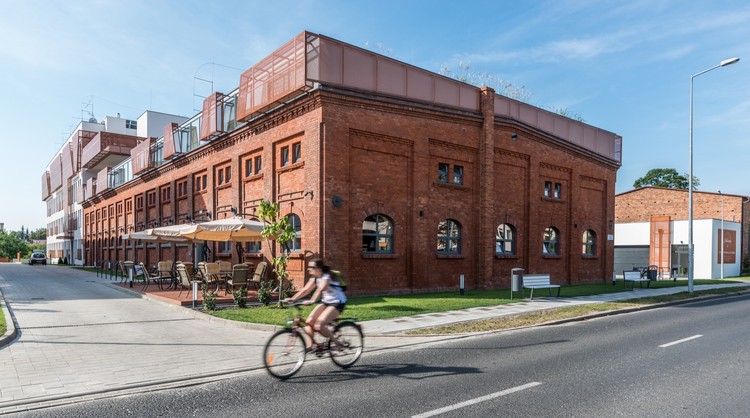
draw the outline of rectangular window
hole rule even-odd
[[[127,120],[126,118],[126,129],[137,129],[137,121],[133,120]]]
[[[262,252],[261,243],[261,241],[252,241],[246,243],[246,253],[251,253],[255,254],[260,253]]]
[[[292,144],[292,163],[296,163],[301,161],[301,144],[302,143],[299,142]]]
[[[231,253],[231,246],[232,242],[226,241],[228,242],[219,242],[219,250],[218,248],[219,253]]]
[[[231,166],[229,166],[225,168],[225,179],[226,183],[230,183],[231,181]]]
[[[217,179],[217,185],[222,185],[224,182],[224,171],[225,170],[221,169],[216,173],[218,174]]]
[[[449,164],[445,163],[439,163],[438,166],[438,181],[441,183],[448,183],[449,171]]]
[[[194,188],[195,192],[201,192],[206,190],[207,188],[207,174],[200,174],[194,176]]]
[[[561,184],[559,183],[555,183],[554,190],[554,198],[557,199],[561,199]]]
[[[463,177],[464,171],[462,166],[455,165],[454,167],[453,176],[453,183],[458,185],[462,185],[463,183]]]
[[[551,196],[552,183],[548,181],[545,182],[544,197],[550,198]]]
[[[177,193],[178,197],[182,197],[187,195],[187,180],[182,180],[184,181],[179,181],[177,184]]]
[[[290,147],[286,146],[281,148],[280,163],[281,167],[287,166],[289,163],[289,148]]]
[[[256,156],[254,159],[254,169],[255,174],[260,174],[262,171],[262,157],[260,156]]]
[[[253,159],[248,157],[245,161],[245,177],[249,177],[253,175]]]

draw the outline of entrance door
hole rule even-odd
[[[672,269],[671,273],[672,275],[676,274],[678,278],[686,278],[688,269],[689,259],[688,245],[681,244],[679,245],[672,245],[671,252],[672,265]]]

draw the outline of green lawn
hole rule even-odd
[[[5,316],[1,311],[0,313],[0,336],[2,336],[7,330],[7,326],[5,320]]]
[[[463,296],[457,292],[447,292],[401,295],[350,297],[343,317],[353,316],[360,320],[384,319],[418,314],[442,312],[451,310],[516,303],[521,301],[519,292],[514,292],[514,299],[510,300],[510,290],[466,291]],[[267,307],[251,307],[244,309],[221,309],[211,313],[218,317],[245,322],[279,325],[284,325],[287,318],[295,314],[294,309],[281,309],[274,306]],[[560,294],[561,298],[620,292],[626,291],[623,287],[622,281],[618,281],[617,285],[605,284],[563,286]],[[651,288],[661,288],[687,285],[687,280],[652,282]],[[727,283],[734,281],[726,280],[694,280],[694,285]],[[540,297],[546,295],[546,291],[537,291]],[[305,307],[304,314],[308,313],[312,307]]]

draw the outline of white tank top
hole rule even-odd
[[[338,282],[334,281],[329,274],[325,274],[320,278],[316,278],[316,286],[322,286],[322,281],[326,280],[328,281],[328,285],[322,293],[321,302],[325,304],[339,304],[346,303],[347,299],[345,294],[339,286]]]

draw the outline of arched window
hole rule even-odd
[[[495,248],[496,254],[503,255],[515,255],[516,251],[515,230],[513,226],[509,224],[502,224],[497,227],[496,236],[496,246]]]
[[[582,254],[586,256],[592,256],[596,255],[596,233],[592,230],[587,230],[583,232],[582,241]]]
[[[461,226],[456,220],[446,219],[446,220],[440,221],[438,225],[437,246],[437,250],[438,254],[461,254]]]
[[[365,253],[393,253],[393,223],[391,219],[386,216],[380,214],[376,214],[367,217],[363,222],[362,227],[362,251]]]
[[[301,223],[300,219],[298,215],[292,213],[292,214],[287,215],[288,220],[295,232],[295,238],[291,241],[286,244],[291,252],[296,253],[300,252],[302,247],[301,244]]]
[[[543,238],[543,255],[559,255],[559,235],[558,230],[553,227],[548,227],[544,229]]]

